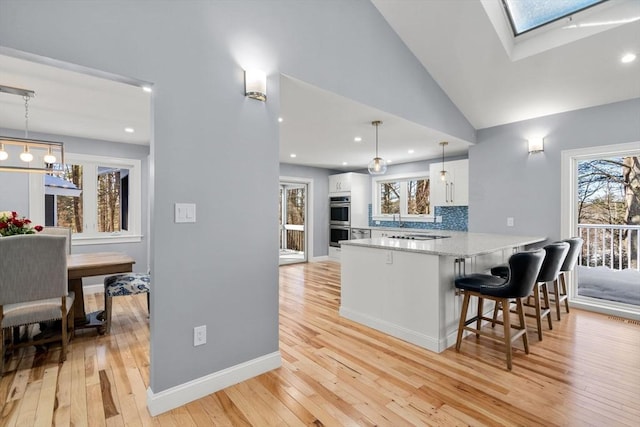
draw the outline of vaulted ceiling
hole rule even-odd
[[[640,97],[640,59],[627,64],[620,63],[621,56],[629,51],[640,55],[640,0],[611,0],[580,14],[515,39],[510,32],[499,0],[460,1],[442,0],[371,0],[375,7],[475,128],[479,129],[556,113]],[[441,152],[437,142],[446,136],[439,132],[284,76],[281,80],[281,127],[280,162],[340,169],[364,168],[373,155],[375,130],[369,121],[378,119],[384,122],[379,131],[380,145],[385,147],[385,157],[396,163],[440,157]],[[30,103],[30,129],[34,131],[140,144],[149,144],[150,118],[149,95],[134,86],[55,67],[0,55],[0,84],[36,90],[36,96]],[[24,101],[18,97],[0,93],[0,127],[24,130]],[[467,142],[449,138],[447,155],[464,154],[469,146]],[[124,133],[124,127],[134,127],[135,133]],[[356,135],[363,141],[354,142]]]

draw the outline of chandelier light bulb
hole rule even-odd
[[[50,164],[56,163],[56,161],[57,159],[55,155],[54,156],[50,147],[48,151],[48,152],[44,157],[43,159],[45,163]]]
[[[20,159],[24,162],[30,162],[33,160],[33,156],[29,151],[28,146],[26,146],[25,145],[24,150],[20,155]]]

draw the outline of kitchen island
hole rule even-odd
[[[485,272],[493,266],[507,262],[510,255],[528,245],[542,242],[545,237],[503,235],[435,230],[406,235],[402,238],[386,237],[345,241],[341,242],[341,296],[340,315],[347,318],[435,352],[441,352],[455,343],[460,311],[461,297],[455,294],[454,279],[457,275],[475,272]],[[488,305],[484,308],[489,311],[493,309]]]

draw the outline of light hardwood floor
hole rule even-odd
[[[515,351],[513,372],[507,372],[501,347],[487,340],[465,339],[460,354],[450,349],[438,355],[338,317],[340,293],[339,265],[331,262],[280,266],[280,345],[283,367],[224,390],[152,419],[146,408],[149,357],[148,348],[149,333],[144,296],[115,298],[112,332],[108,337],[82,332],[74,340],[66,363],[57,364],[59,346],[38,354],[33,347],[20,352],[9,363],[10,372],[0,380],[1,426],[211,426],[245,426],[304,425],[323,426],[486,425],[591,425],[595,426],[640,425],[640,326],[633,322],[574,309],[538,342],[531,323],[531,355]],[[102,294],[86,296],[88,311],[102,307]]]

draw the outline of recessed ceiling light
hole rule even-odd
[[[632,53],[628,53],[624,55],[623,55],[621,59],[621,62],[625,63],[629,63],[634,61],[636,58],[636,54]]]
[[[346,162],[342,162],[343,167],[344,166],[347,166],[349,164]]]
[[[133,133],[135,132],[134,128],[130,127],[126,127],[125,126],[124,131],[128,133]]]
[[[283,122],[283,118],[282,117],[278,117],[278,122],[281,123]]]
[[[414,152],[414,150],[413,149],[409,149],[408,152],[408,154],[413,154]]]
[[[291,153],[290,156],[290,158],[295,158],[298,156],[294,153]]]
[[[142,90],[147,93],[151,93],[152,92],[152,88],[148,86],[144,86],[143,85]]]
[[[387,161],[386,159],[387,163],[392,163],[393,161],[394,160],[387,159]]]
[[[361,142],[362,140],[362,138],[358,136],[357,136],[355,137],[354,138],[354,142]]]

